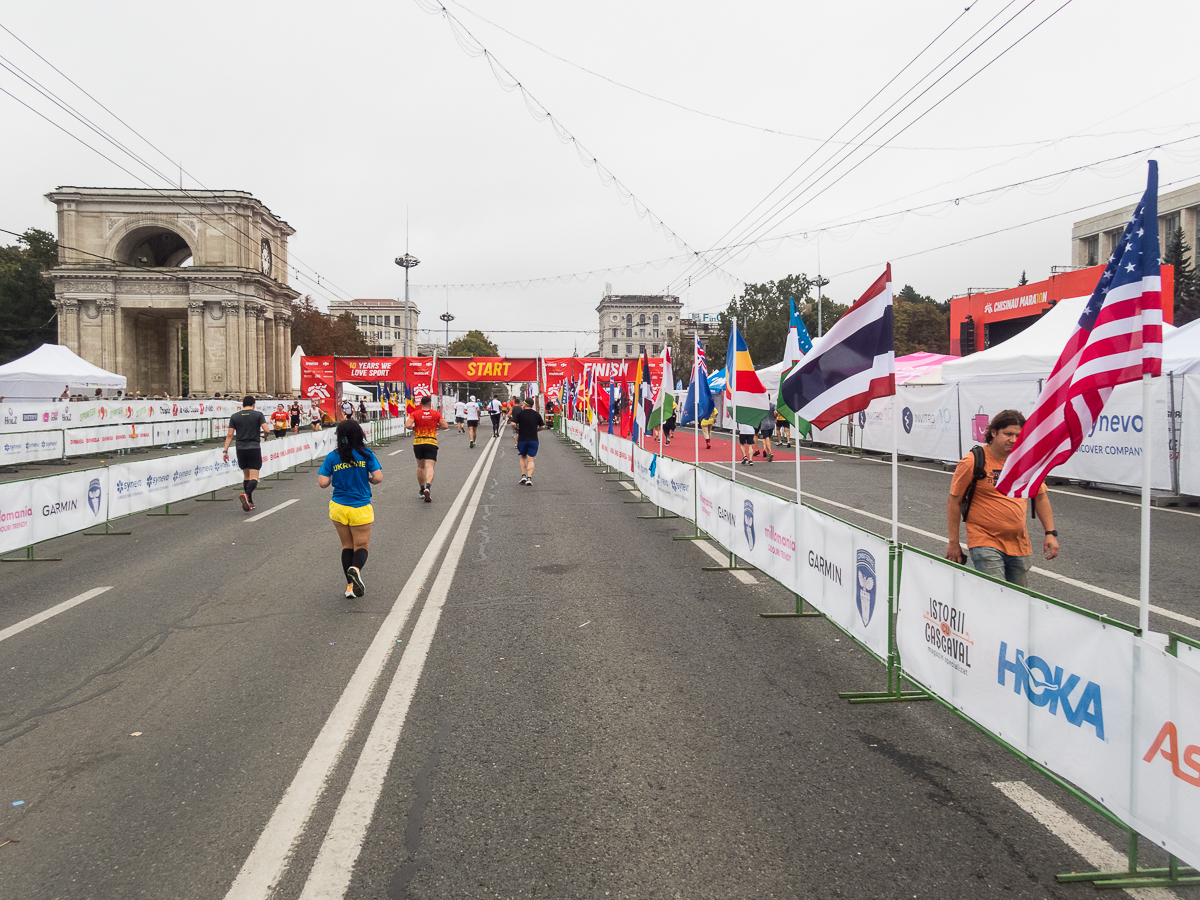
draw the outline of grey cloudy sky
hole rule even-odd
[[[7,6],[0,22],[188,171],[184,186],[248,190],[294,227],[291,285],[317,299],[400,296],[407,207],[422,329],[437,329],[448,302],[457,328],[482,328],[510,355],[595,350],[596,306],[608,282],[616,293],[676,292],[694,312],[717,312],[746,283],[818,270],[831,279],[826,295],[852,301],[891,259],[895,280],[942,300],[972,287],[1012,287],[1024,269],[1033,281],[1069,260],[1071,222],[1133,200],[1145,186],[1145,159],[1159,158],[1163,184],[1200,181],[1200,75],[1194,74],[1195,5],[1184,1],[1006,0],[892,2],[575,2],[444,1],[462,27],[453,29],[435,1],[216,3],[61,2]],[[139,182],[4,93],[0,93],[0,228],[54,230],[53,206],[41,196],[58,185],[140,186]],[[169,172],[174,169],[7,33],[0,30],[0,56]],[[108,146],[3,68],[0,86],[157,187],[164,181]],[[781,217],[743,234],[735,225],[779,184],[807,186]],[[717,256],[721,269],[687,263],[687,251],[653,225],[644,203],[693,251],[751,240],[759,243]],[[523,287],[445,288],[603,270],[587,279]],[[637,204],[584,165],[570,134],[641,202]],[[984,197],[963,197],[1130,153],[1126,158]],[[558,122],[538,121],[500,68],[505,68]],[[933,250],[1003,228],[1000,234]],[[923,206],[919,211],[843,225]]]

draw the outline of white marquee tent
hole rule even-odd
[[[65,388],[72,394],[80,393],[92,396],[98,387],[107,395],[119,389],[125,390],[127,377],[109,372],[84,360],[66,347],[61,345],[44,344],[23,357],[0,367],[0,395],[10,399],[46,399],[59,397]]]

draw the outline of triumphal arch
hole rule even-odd
[[[286,285],[287,239],[295,230],[246,191],[126,189],[61,187],[45,196],[57,205],[59,265],[45,274],[54,284],[60,342],[90,362],[127,377],[129,392],[182,394],[185,387],[191,395],[290,393],[291,303],[300,295]]]

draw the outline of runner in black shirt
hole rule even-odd
[[[222,457],[228,462],[228,448],[236,436],[236,454],[239,468],[243,471],[243,483],[244,491],[239,496],[243,509],[248,512],[254,508],[252,500],[253,491],[257,485],[258,477],[262,464],[261,447],[260,440],[270,434],[266,419],[261,412],[254,409],[255,398],[248,395],[243,398],[243,408],[232,415],[228,427]]]
[[[533,399],[527,397],[524,401],[524,408],[512,415],[512,424],[516,432],[516,438],[522,476],[518,484],[532,487],[532,476],[539,445],[538,438],[538,431],[546,426],[542,417],[533,407]]]

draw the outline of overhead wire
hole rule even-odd
[[[460,47],[471,57],[484,56],[498,84],[507,91],[519,90],[526,108],[536,121],[550,121],[556,135],[561,142],[573,145],[580,160],[586,167],[594,167],[602,184],[615,189],[622,202],[631,202],[637,215],[648,220],[653,228],[673,240],[678,247],[698,256],[702,253],[691,246],[643,201],[575,137],[573,133],[508,70],[440,0],[414,0],[420,8],[432,15],[442,14]],[[725,271],[719,266],[713,266],[713,270]]]

